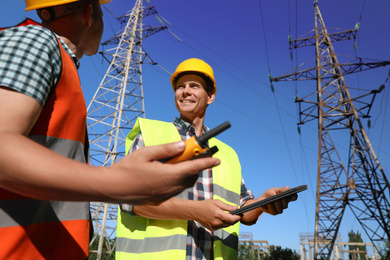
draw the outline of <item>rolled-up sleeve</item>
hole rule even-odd
[[[249,200],[254,198],[253,194],[251,190],[247,189],[245,184],[244,179],[241,179],[241,187],[240,202],[240,206],[243,206],[244,203]]]

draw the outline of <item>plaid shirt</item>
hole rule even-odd
[[[0,86],[6,87],[27,95],[37,100],[43,107],[52,87],[56,85],[61,75],[62,61],[57,39],[50,30],[41,26],[33,25],[26,25],[28,26],[12,27],[0,31]],[[60,39],[61,44],[66,51],[70,54],[74,61],[77,60],[74,54],[64,42]],[[79,66],[77,61],[76,66]]]
[[[205,228],[195,221],[188,221],[188,228],[186,252],[186,260],[203,259],[213,259],[213,232]],[[187,189],[188,193],[188,199],[198,201],[213,199],[213,188],[212,169],[207,169],[200,172],[198,179],[193,187]],[[173,123],[176,127],[183,141],[186,140],[195,135],[195,130],[193,126],[179,118],[175,118]],[[241,181],[241,192],[240,207],[248,200],[254,198],[252,192],[246,188],[243,178]],[[145,146],[140,132],[134,140],[130,149],[130,152]],[[131,214],[135,215],[132,211],[132,206],[128,205],[122,205],[122,210]],[[204,125],[204,131],[206,132],[210,130]]]

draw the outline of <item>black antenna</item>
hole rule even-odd
[[[208,140],[213,137],[217,135],[223,131],[229,128],[231,125],[229,121],[227,121],[213,129],[199,137],[196,138],[197,142],[198,140],[199,145],[203,146],[206,145]]]

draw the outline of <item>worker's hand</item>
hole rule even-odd
[[[233,206],[225,203],[219,200],[210,199],[210,200],[199,201],[198,208],[195,213],[194,220],[201,224],[204,227],[212,231],[232,225],[241,220],[241,216],[237,215],[233,215],[228,212],[232,211],[238,208],[237,206]]]
[[[156,146],[144,147],[131,153],[115,165],[110,167],[114,174],[110,173],[113,179],[112,185],[116,185],[112,189],[118,202],[133,204],[158,204],[167,199],[181,192],[187,188],[193,186],[198,177],[199,171],[218,165],[220,163],[219,159],[211,158],[204,158],[182,162],[175,164],[164,164],[158,160],[168,158],[178,155],[185,150],[185,141],[168,144]]]
[[[272,215],[277,215],[282,213],[284,209],[288,208],[288,202],[297,200],[298,196],[297,194],[293,194],[293,195],[280,199],[272,203],[270,203],[262,207],[261,207],[264,213],[265,212]],[[290,189],[287,185],[286,187],[282,188],[276,187],[266,190],[260,198],[261,199],[265,199]]]

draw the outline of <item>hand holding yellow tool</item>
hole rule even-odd
[[[203,155],[208,154],[214,154],[219,150],[216,146],[209,148],[207,143],[209,139],[217,135],[231,126],[230,122],[226,121],[226,122],[220,125],[206,133],[198,137],[194,136],[187,140],[186,141],[186,147],[183,153],[173,158],[168,160],[167,163],[175,163],[187,160],[190,160]]]

